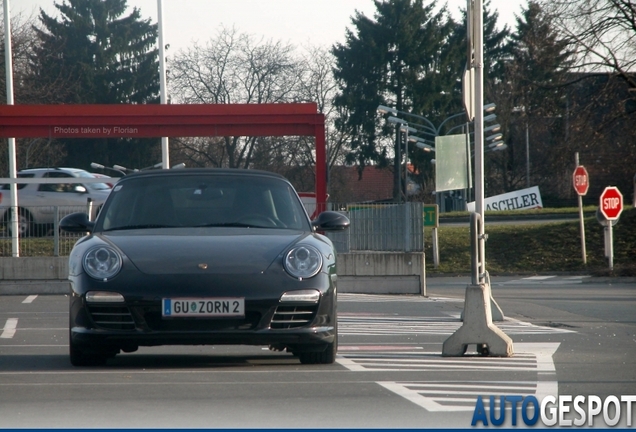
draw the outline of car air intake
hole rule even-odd
[[[277,308],[271,321],[270,328],[275,329],[285,329],[301,327],[310,324],[314,318],[318,307],[317,303],[312,305],[302,305],[298,306],[288,305],[279,305]]]
[[[113,330],[135,330],[135,323],[128,307],[119,305],[110,305],[92,304],[88,306],[91,317],[94,323],[98,327]]]

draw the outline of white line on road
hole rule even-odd
[[[377,381],[379,385],[420,406],[430,412],[473,411],[477,395],[505,396],[511,394],[534,395],[541,401],[545,396],[558,394],[558,383],[553,375],[546,379],[541,379],[546,373],[555,371],[553,356],[560,344],[556,343],[517,343],[514,348],[524,357],[534,357],[535,363],[533,369],[537,371],[537,381],[471,381],[407,382]],[[338,362],[351,370],[369,370],[356,359],[344,358],[345,362],[338,358]],[[464,358],[467,362],[464,369],[476,371],[480,370],[479,358]],[[505,363],[513,363],[516,357],[493,359],[493,361],[501,361],[500,370],[506,370]],[[489,405],[489,398],[484,398],[484,403]]]
[[[9,318],[6,322],[2,333],[0,334],[0,338],[6,339],[11,338],[15,335],[16,330],[18,322],[18,318]]]
[[[38,296],[39,295],[31,295],[27,297],[22,303],[28,304],[33,302]]]

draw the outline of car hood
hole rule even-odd
[[[227,274],[257,274],[266,271],[277,257],[297,242],[310,234],[303,231],[256,229],[216,228],[212,229],[184,229],[158,230],[152,229],[114,232],[96,235],[105,241],[114,245],[121,250],[132,263],[142,272],[148,274],[200,274],[204,273]]]

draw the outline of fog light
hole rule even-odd
[[[124,296],[118,293],[97,291],[91,291],[86,293],[86,299],[87,303],[125,303]]]
[[[298,290],[296,291],[292,291],[286,292],[281,296],[280,301],[283,302],[299,302],[316,303],[320,298],[320,292],[317,290]]]

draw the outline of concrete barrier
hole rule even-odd
[[[69,292],[70,287],[67,279],[68,273],[68,257],[22,257],[18,258],[8,257],[0,257],[0,295],[20,295],[49,294],[65,294]]]
[[[400,294],[413,294],[426,295],[425,268],[425,254],[421,252],[410,253],[398,252],[357,252],[355,253],[342,253],[337,255],[338,275],[338,288],[340,292],[353,293]]]
[[[340,292],[351,293],[407,294],[426,295],[424,252],[411,253],[395,252],[361,252],[359,253],[342,253],[337,255],[338,275],[338,288]],[[65,294],[69,292],[68,271],[68,257],[0,257],[0,295]]]

